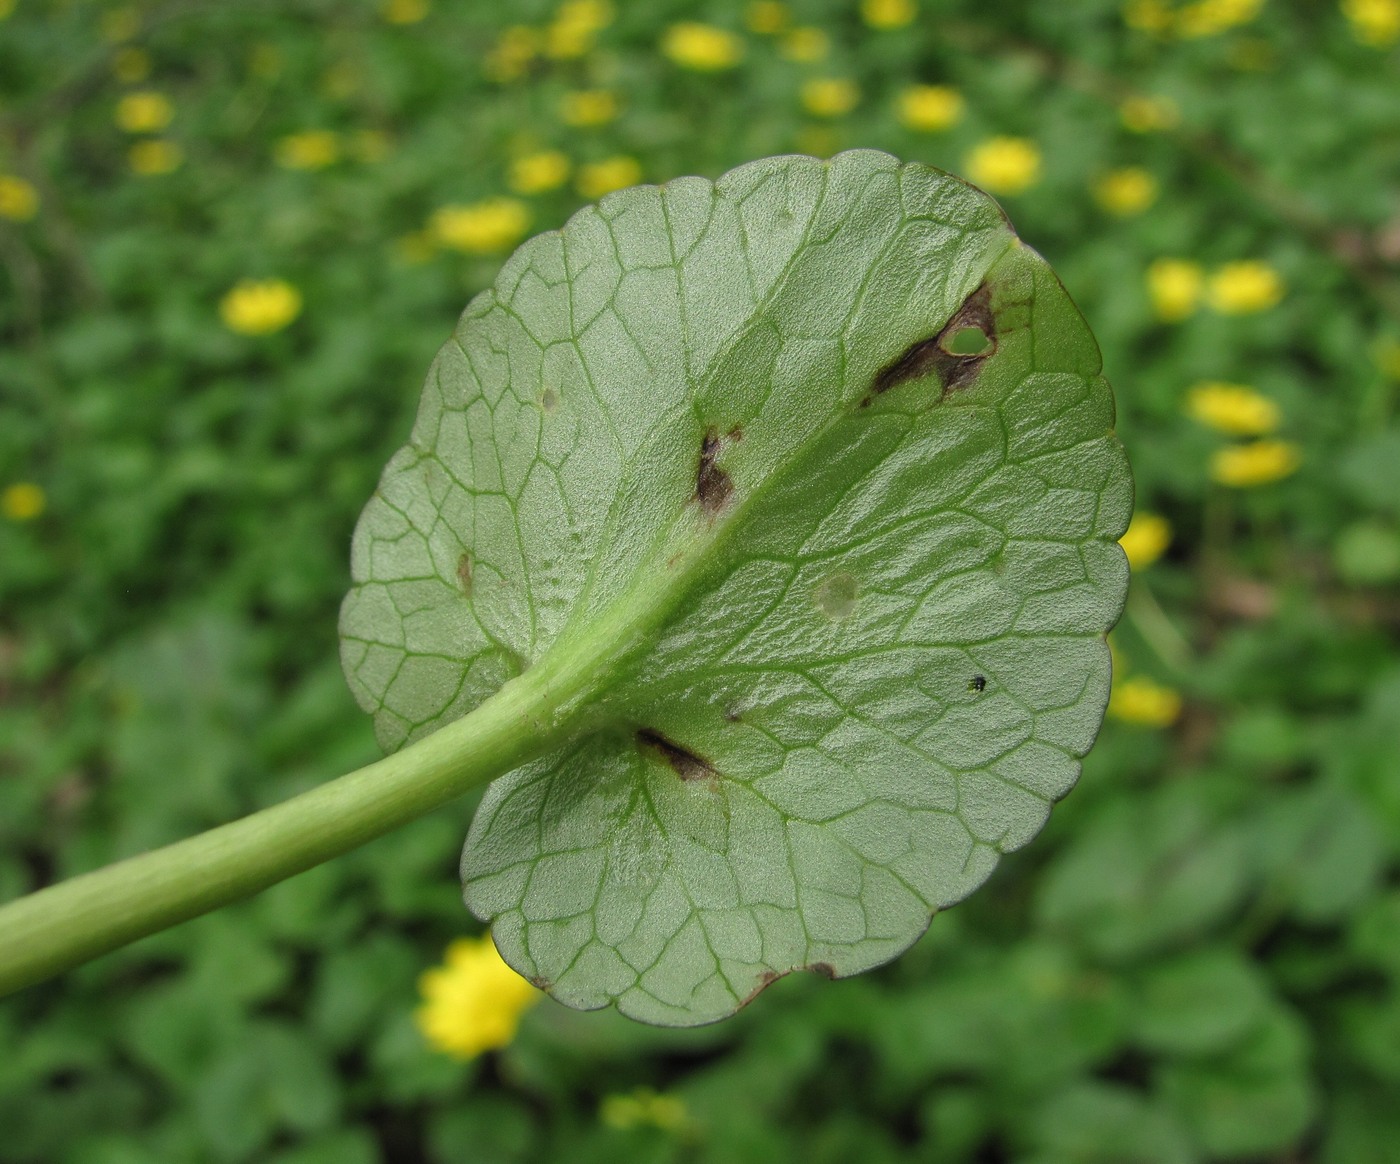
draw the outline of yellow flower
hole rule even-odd
[[[8,520],[22,522],[33,520],[43,513],[46,507],[47,501],[45,492],[39,485],[29,482],[17,482],[6,487],[0,495],[0,510]]]
[[[569,159],[560,151],[544,151],[519,157],[511,163],[507,184],[513,192],[525,195],[540,193],[558,188],[567,180],[571,167]]]
[[[117,80],[125,84],[134,84],[146,79],[151,70],[151,62],[149,54],[142,48],[128,47],[117,51],[113,58],[113,73]]]
[[[0,174],[0,217],[16,221],[26,221],[33,218],[37,212],[39,204],[39,195],[34,186],[24,179],[13,175]]]
[[[395,256],[406,265],[419,265],[431,259],[436,250],[436,241],[430,230],[424,230],[401,236],[394,240]]]
[[[1216,35],[1253,20],[1258,14],[1263,5],[1263,0],[1197,0],[1178,10],[1175,17],[1175,33],[1182,38],[1197,38]]]
[[[1127,557],[1131,570],[1141,570],[1157,561],[1170,544],[1172,535],[1171,525],[1166,518],[1158,514],[1147,512],[1134,513],[1129,527],[1118,541]]]
[[[1383,374],[1392,379],[1400,380],[1400,341],[1390,337],[1384,337],[1376,342],[1372,348],[1372,357],[1377,367]]]
[[[443,965],[426,971],[418,980],[422,1004],[415,1012],[415,1023],[432,1048],[462,1060],[506,1046],[515,1036],[523,1012],[542,998],[542,993],[508,966],[501,958],[488,934],[478,939],[460,939],[449,944]]]
[[[1192,261],[1172,258],[1156,259],[1149,267],[1146,276],[1148,292],[1156,315],[1165,322],[1177,322],[1188,317],[1197,309],[1203,292],[1204,274],[1199,264]]]
[[[948,129],[961,118],[965,106],[964,99],[958,91],[950,87],[934,85],[913,85],[899,93],[897,108],[898,120],[908,129],[923,132],[937,132]]]
[[[793,29],[784,36],[779,45],[780,54],[788,60],[804,63],[813,63],[824,59],[830,51],[830,40],[826,33],[818,28],[806,26]]]
[[[1107,711],[1110,716],[1136,725],[1158,728],[1168,727],[1178,719],[1182,706],[1181,696],[1174,690],[1161,685],[1146,677],[1132,677],[1113,684]]]
[[[812,78],[803,83],[800,93],[802,104],[806,111],[813,116],[831,118],[842,116],[853,110],[860,100],[860,91],[855,82],[846,78]]]
[[[1146,133],[1174,128],[1180,121],[1179,109],[1173,99],[1163,96],[1139,96],[1126,98],[1119,107],[1120,118],[1125,128],[1134,133]]]
[[[545,31],[544,54],[550,58],[559,60],[576,59],[585,55],[594,47],[597,32],[611,23],[613,16],[612,6],[602,0],[567,0],[560,7],[554,20]]]
[[[1186,411],[1196,421],[1224,433],[1241,436],[1259,436],[1276,430],[1282,416],[1277,403],[1248,386],[1221,382],[1202,382],[1193,386],[1187,394]]]
[[[1341,0],[1341,11],[1351,27],[1353,37],[1362,44],[1379,48],[1387,47],[1400,39],[1400,0]]]
[[[148,89],[124,95],[118,102],[115,112],[115,121],[119,128],[128,133],[157,133],[167,127],[173,118],[174,110],[169,100],[162,94]]]
[[[649,1087],[641,1087],[626,1095],[607,1095],[600,1104],[599,1116],[602,1123],[616,1130],[626,1130],[646,1126],[655,1127],[664,1131],[681,1131],[690,1123],[690,1115],[684,1103],[679,1097],[657,1093]]]
[[[1280,276],[1269,264],[1255,259],[1224,264],[1211,276],[1207,290],[1207,301],[1214,310],[1223,314],[1245,314],[1266,310],[1276,305],[1282,298],[1284,289]]]
[[[1169,30],[1172,24],[1173,14],[1169,5],[1162,0],[1127,0],[1122,9],[1123,20],[1129,27],[1142,31],[1161,34]]]
[[[745,26],[752,32],[758,35],[773,35],[781,32],[789,26],[791,18],[787,6],[777,0],[754,0],[748,6],[745,13]]]
[[[999,136],[987,140],[975,147],[965,160],[964,167],[971,181],[993,193],[1012,195],[1020,193],[1034,185],[1038,181],[1041,157],[1038,147],[1027,138]]]
[[[517,25],[504,29],[497,43],[487,56],[484,69],[490,79],[503,83],[519,79],[523,76],[539,51],[539,37],[535,30],[527,26]]]
[[[1157,199],[1158,187],[1156,180],[1148,171],[1138,167],[1126,167],[1111,171],[1101,176],[1093,185],[1093,194],[1099,205],[1108,212],[1121,217],[1136,215],[1144,211]]]
[[[128,158],[131,169],[138,174],[150,176],[169,173],[178,168],[183,159],[183,152],[177,144],[165,139],[148,139],[133,144],[128,153]]]
[[[337,133],[323,130],[310,130],[284,136],[276,142],[276,160],[280,166],[290,169],[319,170],[334,164],[340,158],[340,142]]]
[[[1268,484],[1288,476],[1296,470],[1301,462],[1301,451],[1295,443],[1281,440],[1259,440],[1243,444],[1228,446],[1217,450],[1211,458],[1210,475],[1216,482],[1234,488],[1245,488]]]
[[[575,188],[585,197],[595,200],[612,191],[638,184],[641,179],[641,168],[636,159],[628,156],[614,156],[598,162],[580,166]]]
[[[139,32],[141,24],[141,14],[133,7],[123,7],[109,10],[101,17],[101,31],[104,38],[110,43],[121,43],[131,39]]]
[[[715,26],[693,22],[686,22],[671,25],[664,34],[661,43],[661,52],[676,64],[695,71],[719,71],[734,67],[744,55],[744,44],[741,38],[729,31]]]
[[[295,287],[280,279],[269,279],[264,281],[242,280],[229,291],[220,302],[220,313],[224,323],[230,330],[247,335],[264,335],[280,330],[292,322],[301,313],[302,297]]]
[[[429,230],[440,245],[468,253],[482,254],[499,253],[511,249],[526,233],[530,220],[528,208],[520,200],[498,197],[469,205],[454,204],[441,207],[430,217]]]
[[[356,132],[350,143],[351,152],[360,161],[371,164],[382,161],[388,154],[392,145],[389,136],[382,131],[373,129],[364,129]]]
[[[595,127],[608,123],[616,117],[618,112],[618,102],[615,94],[608,90],[596,89],[566,92],[561,99],[559,109],[561,120],[571,127]]]
[[[429,0],[384,0],[380,8],[382,18],[388,23],[402,25],[417,23],[423,20],[428,14],[431,6]]]
[[[902,28],[912,23],[917,18],[917,5],[914,0],[861,0],[861,16],[865,23],[873,29],[884,30]]]

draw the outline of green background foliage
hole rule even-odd
[[[374,4],[103,7],[22,0],[0,27],[0,170],[31,182],[40,200],[32,219],[0,219],[0,485],[38,483],[48,508],[29,522],[0,517],[0,896],[10,896],[268,804],[374,757],[376,745],[339,672],[334,628],[354,518],[410,425],[424,369],[468,297],[490,281],[501,258],[424,246],[423,227],[440,207],[502,195],[514,156],[557,147],[577,164],[627,155],[647,180],[721,172],[753,156],[869,145],[961,172],[972,149],[994,134],[1029,138],[1043,154],[1038,182],[1004,200],[1020,233],[1053,263],[1099,335],[1144,508],[1168,516],[1176,533],[1167,557],[1136,577],[1117,643],[1121,670],[1181,691],[1185,709],[1169,729],[1112,721],[1044,834],[893,966],[844,983],[788,978],[726,1025],[672,1033],[541,1003],[505,1051],[462,1065],[429,1049],[413,1025],[416,979],[470,923],[454,891],[457,847],[472,806],[460,803],[330,866],[0,1003],[0,1153],[8,1163],[168,1161],[710,1160],[1373,1161],[1393,1150],[1400,1069],[1400,604],[1394,551],[1400,510],[1394,176],[1400,163],[1396,51],[1360,43],[1335,5],[1270,3],[1251,21],[1202,38],[1153,33],[1126,23],[1116,4],[924,2],[914,29],[872,31],[847,0],[798,0],[792,17],[830,35],[825,61],[791,62],[758,34],[732,73],[679,70],[656,47],[670,21],[697,18],[742,31],[741,3],[626,5],[583,58],[541,62],[504,84],[483,69],[506,17],[486,2],[436,6],[419,24],[388,23]],[[1183,414],[1185,391],[1200,379],[1249,383],[1277,401],[1303,461],[1293,476],[1249,491],[1213,484],[1207,465],[1223,439]],[[1160,258],[1270,262],[1288,291],[1269,311],[1156,319],[1144,274]],[[168,174],[134,174],[113,112],[124,92],[148,86],[170,97],[183,164]],[[219,301],[237,280],[270,276],[299,288],[305,310],[283,331],[239,336],[220,322]],[[945,133],[916,134],[895,117],[896,95],[912,81],[956,86],[967,113]],[[1161,194],[1141,215],[1111,216],[1090,194],[1103,172],[1131,164],[1154,174]],[[688,1117],[659,1128],[600,1118],[600,1104],[641,1086],[680,1098]],[[621,95],[620,116],[594,129],[562,126],[556,110],[566,90],[605,86]],[[340,133],[345,156],[318,171],[278,165],[278,141],[311,128]],[[799,92],[815,76],[855,79],[861,101],[838,119],[805,114]],[[1140,94],[1171,97],[1180,123],[1161,132],[1129,132],[1118,106]],[[585,198],[569,185],[527,200],[533,230],[559,225]],[[150,54],[150,78],[122,83],[113,70],[133,45]],[[508,19],[545,25],[550,7],[521,0]]]

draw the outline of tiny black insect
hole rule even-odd
[[[968,691],[982,692],[985,688],[986,684],[986,680],[985,676],[978,674],[973,677],[968,684]]]

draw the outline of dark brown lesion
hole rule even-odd
[[[989,286],[984,283],[974,292],[936,335],[911,345],[902,355],[878,373],[860,406],[865,407],[877,396],[900,384],[936,374],[943,386],[943,395],[965,387],[976,378],[984,361],[995,352],[997,336]],[[960,353],[953,339],[968,331],[981,333],[985,341],[977,346],[983,349],[972,354]]]
[[[729,474],[716,463],[722,447],[722,439],[715,427],[710,429],[704,434],[698,465],[695,498],[707,516],[713,517],[718,513],[732,493],[734,486]]]
[[[462,592],[466,597],[471,597],[473,586],[473,562],[469,552],[463,552],[459,559],[456,574]]]
[[[717,778],[718,772],[709,761],[672,741],[654,729],[643,728],[636,731],[637,746],[644,751],[649,752],[669,765],[682,780],[691,781]]]

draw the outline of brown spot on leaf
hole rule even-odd
[[[471,556],[469,552],[463,552],[459,559],[456,574],[462,591],[465,596],[470,597],[472,592],[473,584],[473,565]]]
[[[530,983],[542,991],[549,992],[552,988],[552,983],[546,978],[540,975],[534,975],[529,978]]]
[[[816,962],[805,967],[806,970],[834,980],[837,977],[835,968],[831,964],[824,962]]]
[[[540,406],[543,412],[548,413],[552,413],[558,408],[559,402],[559,394],[552,388],[545,388],[541,394],[540,399]]]
[[[739,1001],[738,1009],[745,1007],[766,989],[785,975],[768,968],[761,973],[755,986],[749,994]]]
[[[698,467],[695,497],[706,515],[712,517],[717,514],[733,491],[733,483],[730,477],[716,462],[722,446],[721,438],[715,429],[711,427],[703,438]]]
[[[737,443],[743,441],[743,430],[741,426],[736,423],[729,431],[726,435],[731,442]]]
[[[872,398],[902,383],[936,373],[943,385],[944,394],[965,387],[976,378],[983,361],[996,350],[996,324],[990,305],[990,288],[984,283],[964,303],[937,335],[914,344],[897,359],[878,373],[872,383],[870,392],[859,404],[865,408]],[[967,343],[969,337],[975,339],[979,332],[982,341],[974,346]],[[962,350],[969,345],[981,349],[968,354]]]
[[[692,781],[715,777],[719,774],[708,761],[668,739],[660,733],[650,728],[643,728],[636,731],[636,740],[639,747],[656,755],[670,766],[683,781]]]

